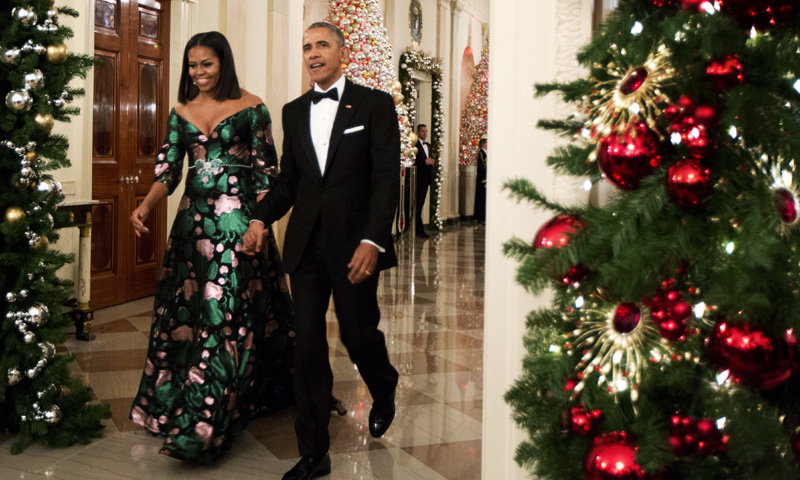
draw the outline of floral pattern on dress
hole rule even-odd
[[[258,193],[269,188],[269,177],[275,174],[277,158],[271,135],[269,113],[263,104],[237,112],[224,120],[207,136],[173,110],[169,115],[166,139],[155,164],[156,181],[163,182],[172,194],[181,182],[184,157],[188,152],[189,167],[184,193],[168,239],[161,278],[158,283],[147,355],[139,391],[133,401],[130,419],[166,439],[161,453],[202,463],[212,463],[241,434],[250,418],[277,410],[293,402],[292,369],[294,333],[291,301],[272,234],[264,254],[246,255],[241,246]]]

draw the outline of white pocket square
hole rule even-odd
[[[345,130],[343,133],[344,135],[360,131],[364,129],[364,126],[362,125],[354,127]]]

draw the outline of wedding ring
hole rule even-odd
[[[366,272],[367,276],[371,276],[372,274],[373,273],[368,270],[365,270],[365,274]]]

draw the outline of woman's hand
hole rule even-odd
[[[136,236],[140,237],[142,233],[149,233],[149,229],[143,224],[149,216],[150,210],[144,202],[132,212],[130,219],[135,231]]]

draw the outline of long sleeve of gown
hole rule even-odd
[[[252,109],[251,114],[251,150],[252,172],[255,185],[255,191],[256,195],[268,191],[271,183],[270,178],[276,177],[278,172],[277,168],[278,162],[272,134],[272,125],[270,115],[267,108],[263,103]]]
[[[185,155],[185,149],[181,141],[180,134],[179,118],[174,109],[170,113],[167,122],[167,130],[163,144],[156,158],[155,169],[155,176],[154,181],[164,183],[168,188],[169,194],[173,193],[182,180],[183,170],[183,163]]]

